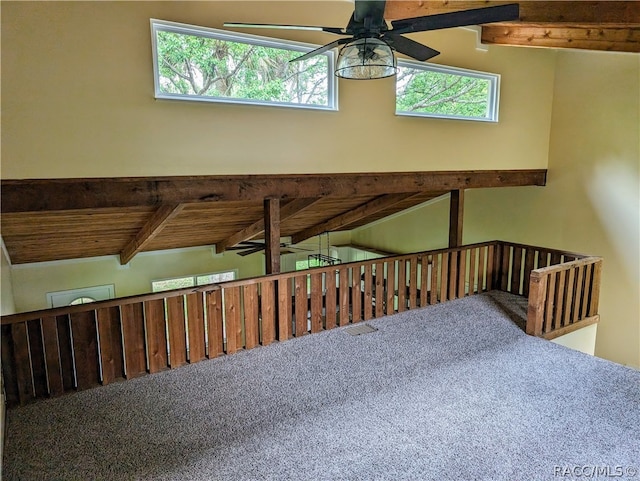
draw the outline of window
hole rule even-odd
[[[332,51],[298,62],[288,62],[316,47],[311,45],[293,42],[156,20],[151,20],[156,98],[259,104],[336,110],[336,82],[334,76],[334,55]]]
[[[396,85],[396,114],[401,115],[421,116],[495,122],[498,120],[498,107],[499,75],[479,72],[449,67],[444,67],[408,61],[399,61]]]
[[[113,284],[107,285],[90,287],[46,293],[47,305],[51,308],[82,304],[115,298],[115,288]]]
[[[158,292],[204,285],[214,283],[219,283],[234,280],[236,277],[236,270],[228,271],[207,274],[186,276],[153,281],[152,282],[152,292]]]

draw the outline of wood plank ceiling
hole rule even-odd
[[[2,236],[12,263],[16,264],[119,254],[122,263],[128,263],[138,252],[211,245],[221,252],[245,240],[265,238],[265,230],[273,236],[272,243],[278,243],[280,237],[290,237],[296,243],[325,232],[349,230],[372,222],[452,191],[474,188],[545,185],[546,170],[423,172],[364,174],[344,174],[213,176],[181,177],[23,180],[3,180],[1,186]],[[266,199],[278,200],[270,205],[271,217],[266,216]],[[278,219],[266,228],[265,219]]]
[[[520,7],[520,20],[511,22],[495,23],[481,26],[481,43],[517,46],[547,47],[629,52],[640,52],[640,1],[594,1],[582,0],[574,1],[552,0],[515,1],[417,0],[395,0],[386,2],[385,19],[395,20],[510,3],[518,3]]]

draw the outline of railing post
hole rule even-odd
[[[528,307],[528,313],[526,327],[526,333],[535,336],[542,336],[545,306],[548,276],[532,272],[530,279]]]

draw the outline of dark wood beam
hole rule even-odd
[[[348,197],[354,195],[382,195],[392,193],[443,191],[458,189],[546,185],[546,170],[542,169],[524,170],[446,171],[424,172],[281,175],[265,175],[117,178],[2,180],[0,197],[2,213],[140,206],[159,206],[165,204],[197,203],[202,202],[261,200],[267,198],[287,199],[317,197]]]
[[[517,25],[506,24],[504,25],[487,25],[482,28],[481,39],[482,43],[490,44],[579,49],[628,52],[640,52],[640,27],[615,28],[611,27],[607,28],[597,26],[585,27],[526,24]]]
[[[264,214],[265,236],[265,274],[276,274],[280,272],[280,198],[264,199]]]
[[[292,236],[292,243],[296,244],[311,237],[343,228],[359,220],[383,210],[418,194],[413,193],[390,194],[381,196],[354,209],[297,233]]]
[[[592,24],[603,24],[640,25],[640,1],[564,1],[560,0],[542,1],[486,1],[482,0],[470,1],[457,0],[453,1],[419,1],[395,0],[386,3],[385,16],[386,20],[395,20],[421,16],[438,14],[510,3],[518,3],[520,7],[520,22],[527,23],[554,23],[561,22],[575,25]]]
[[[515,21],[482,25],[482,42],[488,44],[582,49],[607,51],[640,52],[640,1],[534,1],[518,1],[520,8],[520,19]],[[511,1],[400,1],[387,2],[385,13],[386,20],[393,20],[472,9],[515,2]]]
[[[265,231],[265,223],[264,217],[253,224],[239,231],[228,238],[216,244],[216,253],[224,252],[227,248],[232,247],[244,241],[249,240],[261,234]],[[281,223],[290,218],[301,213],[319,201],[321,199],[315,198],[303,198],[292,200],[282,207],[280,211],[280,221]]]
[[[123,249],[120,254],[120,263],[123,265],[127,263],[161,232],[164,227],[176,216],[181,212],[184,206],[182,203],[175,205],[163,205],[155,211],[151,217],[140,230]]]
[[[458,247],[462,245],[463,227],[464,201],[464,190],[451,190],[450,205],[449,239],[449,248]]]

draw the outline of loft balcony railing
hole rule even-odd
[[[528,298],[526,333],[550,339],[597,322],[602,259],[563,251],[500,241],[492,241],[467,246],[394,256],[190,288],[115,299],[88,304],[8,315],[1,318],[2,366],[7,403],[10,407],[168,369],[300,336],[493,290],[500,290]]]

